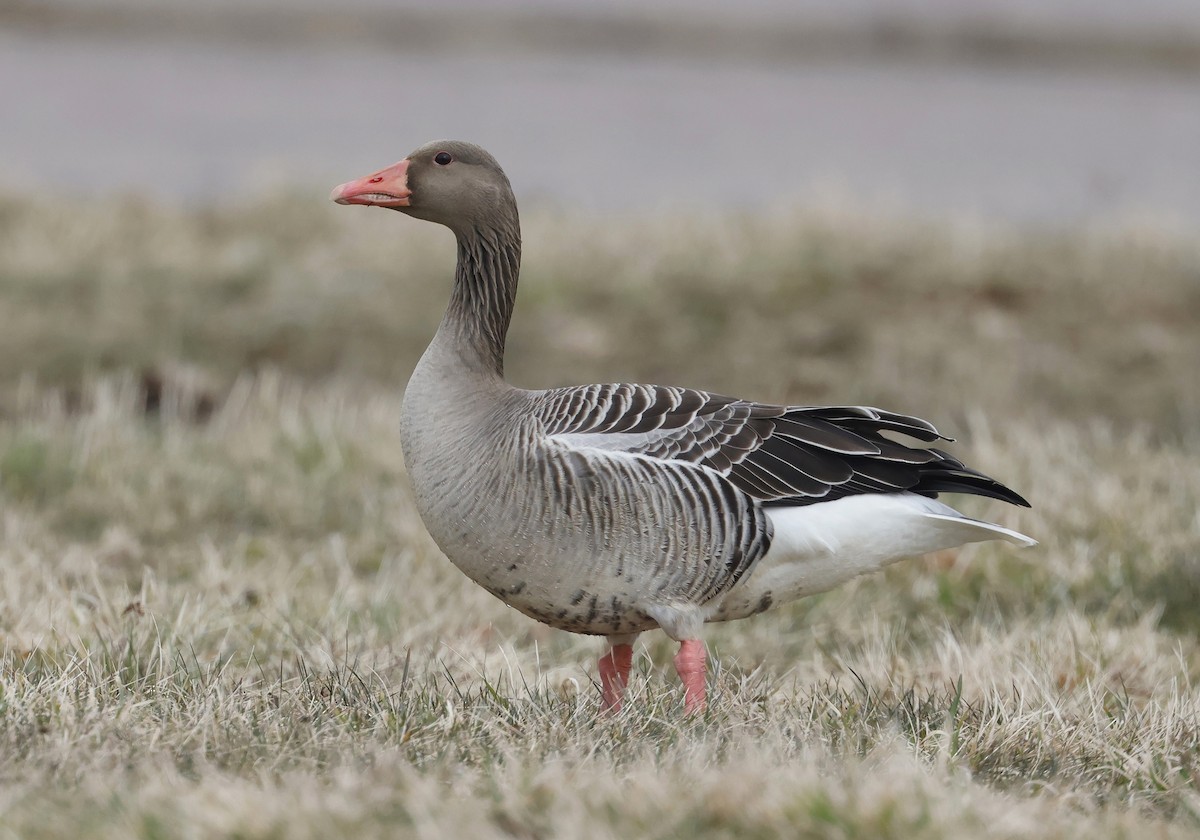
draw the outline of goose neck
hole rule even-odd
[[[467,366],[489,376],[502,377],[505,341],[515,303],[521,255],[521,243],[518,229],[504,228],[474,228],[457,232],[458,256],[453,292],[438,336],[451,341],[458,355]]]

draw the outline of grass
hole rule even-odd
[[[0,198],[0,616],[0,837],[181,837],[955,837],[1194,836],[1200,823],[1200,692],[1191,679],[1200,663],[1200,380],[1200,251],[1189,237],[1137,224],[1044,233],[885,219],[847,210],[679,220],[601,220],[533,213],[527,224],[526,280],[510,349],[510,375],[524,385],[626,378],[689,384],[771,400],[876,403],[925,415],[961,438],[955,450],[1029,496],[1031,512],[970,498],[963,507],[1038,536],[1043,545],[1026,553],[988,544],[925,558],[741,623],[711,627],[714,703],[702,719],[685,718],[666,639],[650,633],[638,647],[630,708],[615,720],[597,718],[596,641],[551,631],[513,612],[456,573],[425,537],[407,488],[396,427],[401,385],[443,306],[452,244],[442,232],[383,213],[337,209],[296,194],[236,206],[179,210],[128,199],[60,207]]]

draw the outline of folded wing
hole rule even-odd
[[[938,448],[905,445],[884,435],[894,432],[927,444],[947,439],[925,420],[868,407],[847,406],[825,407],[778,406],[744,401],[692,389],[626,384],[604,384],[542,391],[538,413],[546,436],[569,447],[638,454],[661,460],[699,464],[719,472],[742,491],[766,505],[805,505],[859,494],[909,492],[931,497],[945,491],[981,495],[1028,507],[1025,498]]]

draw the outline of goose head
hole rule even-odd
[[[508,179],[494,158],[480,146],[460,141],[435,141],[423,145],[399,162],[364,177],[340,185],[333,190],[330,197],[338,204],[373,206],[397,210],[413,217],[442,224],[457,232],[493,228],[516,221],[516,202]]]

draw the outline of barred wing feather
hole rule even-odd
[[[918,418],[864,406],[813,407],[771,405],[740,400],[692,389],[628,384],[606,384],[555,389],[543,392],[538,412],[545,434],[568,446],[644,455],[658,460],[700,464],[723,474],[741,490],[765,505],[797,506],[868,493],[911,492],[931,497],[943,492],[977,494],[1028,507],[1022,496],[936,447],[908,446],[883,435],[896,432],[926,444],[946,439],[934,426]]]

